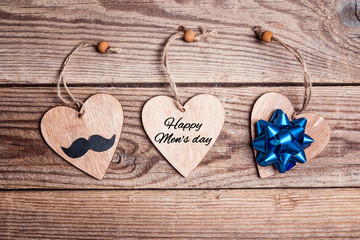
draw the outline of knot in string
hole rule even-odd
[[[299,51],[295,48],[290,45],[283,42],[281,40],[274,36],[273,32],[262,30],[264,29],[260,26],[255,26],[254,31],[258,37],[260,39],[268,43],[272,41],[276,42],[282,46],[294,56],[300,63],[303,71],[304,77],[304,85],[305,87],[303,104],[301,108],[297,111],[296,110],[293,117],[294,119],[295,115],[299,114],[303,111],[304,111],[310,101],[311,97],[312,88],[312,84],[309,77],[306,63]]]
[[[177,89],[175,81],[169,67],[168,60],[168,49],[171,44],[171,43],[180,38],[185,38],[183,39],[187,42],[199,42],[201,41],[208,42],[209,38],[217,33],[215,29],[209,32],[207,32],[205,28],[203,26],[199,26],[200,34],[196,34],[192,31],[187,29],[183,26],[179,26],[178,28],[178,32],[177,32],[170,36],[170,37],[167,41],[164,47],[162,57],[162,61],[166,70],[171,89],[174,95],[175,103],[178,108],[181,112],[184,112],[185,110],[177,92]],[[191,33],[189,38],[187,35],[186,35],[188,31],[192,32]]]
[[[217,34],[217,31],[215,30],[213,30],[209,32],[207,32],[205,27],[203,26],[199,26],[200,34],[194,34],[193,40],[189,42],[197,42],[201,41],[208,42],[209,38],[213,35]],[[183,33],[184,34],[188,31],[192,32],[194,31],[188,30],[184,26],[180,25],[178,28],[178,31]],[[187,41],[189,40],[185,39],[183,40]]]
[[[78,110],[79,114],[79,117],[81,117],[85,114],[85,110],[83,102],[79,100],[72,94],[67,85],[66,81],[64,77],[65,71],[70,61],[71,57],[77,53],[80,49],[89,46],[93,46],[97,47],[98,51],[101,53],[118,53],[122,50],[118,48],[111,48],[108,44],[107,42],[103,41],[98,44],[93,42],[82,42],[76,46],[66,58],[62,66],[61,72],[60,72],[57,84],[57,93],[58,97],[62,100],[63,103],[70,107],[72,107],[76,106]],[[62,83],[68,95],[70,96],[71,100],[68,100],[63,97],[61,93],[61,83]]]

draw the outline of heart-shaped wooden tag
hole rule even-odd
[[[264,94],[258,98],[253,107],[251,115],[251,130],[252,140],[256,139],[256,123],[261,119],[268,121],[276,109],[280,109],[290,117],[295,113],[295,111],[289,99],[285,96],[280,93],[272,92]],[[331,131],[329,126],[324,118],[316,114],[310,113],[304,113],[295,117],[298,118],[306,118],[307,122],[305,130],[305,133],[315,140],[311,145],[311,146],[305,149],[305,152],[307,160],[314,158],[321,153],[328,143],[330,139],[330,133]],[[261,178],[265,178],[273,175],[278,173],[273,166],[262,167],[257,164],[258,171]],[[256,156],[257,150],[253,149],[254,151],[254,156]]]
[[[177,107],[174,99],[166,96],[158,96],[151,99],[144,105],[142,112],[142,120],[145,131],[153,143],[160,152],[179,173],[186,177],[190,174],[205,156],[215,142],[221,131],[224,121],[225,115],[224,108],[220,100],[213,95],[205,94],[201,94],[192,98],[184,105],[185,111],[181,112]]]
[[[97,94],[90,97],[84,104],[85,112],[80,119],[79,112],[71,108],[63,106],[54,107],[45,113],[41,121],[41,130],[43,137],[49,146],[58,154],[67,161],[88,174],[100,180],[104,176],[114,154],[119,141],[123,122],[123,113],[122,106],[116,98],[107,94]]]

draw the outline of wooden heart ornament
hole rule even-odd
[[[256,137],[256,123],[261,119],[268,121],[271,117],[275,110],[280,109],[290,117],[296,112],[288,98],[280,93],[271,92],[265,94],[258,98],[253,107],[251,115],[251,128],[252,142]],[[303,118],[307,119],[307,125],[306,123],[305,133],[311,137],[314,141],[309,147],[305,149],[306,160],[310,160],[314,158],[321,153],[328,143],[330,139],[330,128],[325,119],[317,114],[309,113],[305,113],[296,116],[296,118]],[[257,164],[259,175],[262,178],[268,177],[278,173],[276,169],[272,165],[267,167],[262,167]],[[257,154],[257,150],[253,148],[255,157]]]
[[[215,142],[221,131],[224,121],[225,115],[224,108],[220,100],[213,95],[205,94],[201,94],[192,98],[184,105],[185,111],[181,112],[177,107],[174,99],[166,96],[158,96],[151,99],[144,105],[142,112],[142,120],[145,131],[155,146],[160,152],[179,173],[186,177],[190,174],[205,156]]]
[[[42,118],[41,123],[41,130],[43,137],[49,146],[60,156],[73,165],[90,175],[100,180],[104,176],[114,154],[119,141],[123,122],[123,111],[121,105],[117,99],[110,95],[106,94],[97,94],[90,97],[84,104],[85,113],[79,118],[79,112],[69,107],[61,106],[55,107],[46,112]]]

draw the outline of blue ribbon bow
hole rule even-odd
[[[258,137],[254,139],[253,146],[258,152],[256,160],[260,166],[265,167],[274,164],[280,173],[284,173],[296,165],[296,163],[306,163],[306,158],[304,150],[311,145],[314,141],[311,137],[304,133],[307,121],[305,118],[296,119],[290,122],[288,117],[281,109],[277,109],[273,114],[270,121],[259,120],[256,124],[256,128]]]

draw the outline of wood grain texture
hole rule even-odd
[[[288,98],[282,94],[277,92],[270,92],[264,94],[257,99],[252,109],[250,123],[252,142],[259,135],[256,131],[256,124],[261,119],[268,122],[276,110],[280,109],[291,119],[295,112],[294,108]],[[314,141],[309,147],[305,149],[306,159],[308,162],[322,152],[327,145],[330,139],[331,131],[329,126],[323,117],[314,113],[309,112],[307,113],[303,113],[295,116],[296,119],[303,118],[307,120],[305,131]],[[276,174],[280,174],[274,165],[262,167],[256,162],[257,169],[260,177],[265,178]],[[253,148],[254,152],[254,157],[258,155],[258,151]],[[300,166],[298,163],[295,167]]]
[[[0,192],[0,210],[2,214],[2,223],[0,227],[0,238],[5,239],[55,238],[74,239],[135,239],[142,238],[149,239],[156,238],[193,239],[197,238],[206,239],[322,239],[356,239],[360,237],[360,218],[359,214],[360,189],[334,189],[301,189],[243,190],[193,191],[189,190],[179,191],[45,191]]]
[[[0,191],[0,239],[57,238],[82,239],[151,238],[239,238],[243,239],[360,238],[359,222],[360,150],[360,85],[360,23],[354,14],[356,1],[341,0],[227,1],[193,1],[189,0],[169,1],[152,0],[138,1],[80,0],[76,1],[56,0],[42,0],[26,1],[0,1],[0,189],[43,189],[39,191]],[[105,178],[101,181],[93,179],[60,158],[44,143],[39,130],[41,117],[48,109],[61,104],[54,88],[63,60],[75,45],[84,40],[92,41],[107,40],[112,46],[122,48],[121,54],[103,55],[95,53],[95,49],[86,49],[74,57],[65,76],[76,96],[83,100],[98,92],[107,92],[118,98],[123,106],[125,119],[122,136]],[[296,60],[281,47],[274,44],[264,44],[255,38],[252,30],[255,25],[260,25],[274,32],[277,37],[299,49],[308,65],[310,76],[315,85],[308,111],[322,115],[331,126],[332,138],[327,148],[318,157],[285,175],[262,179],[258,178],[251,148],[249,125],[251,107],[257,98],[265,92],[276,91],[284,93],[297,108],[301,105],[303,88],[293,86],[302,84],[302,71]],[[180,23],[193,29],[203,25],[210,29],[217,29],[219,34],[209,43],[188,44],[178,40],[169,48],[169,61],[183,101],[199,93],[215,94],[224,103],[226,118],[219,138],[209,153],[191,175],[185,179],[164,159],[151,143],[141,126],[140,110],[148,99],[157,95],[170,95],[170,90],[166,88],[166,75],[161,62],[161,51],[165,41]],[[260,188],[240,190],[153,190],[166,188],[182,189],[193,188]],[[49,189],[108,189],[99,191],[81,190],[45,191]],[[294,187],[317,187],[314,189],[286,189]],[[148,189],[143,191],[109,189]]]
[[[26,1],[15,0],[0,2],[0,16],[1,34],[0,38],[1,52],[0,64],[1,68],[0,83],[54,83],[64,58],[82,40],[97,41],[105,39],[115,46],[123,49],[121,54],[101,56],[90,49],[85,50],[75,57],[67,72],[67,81],[73,83],[135,83],[166,82],[166,76],[161,61],[161,51],[166,39],[171,35],[179,24],[194,28],[203,25],[209,28],[218,30],[218,35],[209,43],[188,44],[178,40],[169,50],[170,66],[177,82],[203,82],[220,83],[229,82],[254,83],[285,82],[302,83],[302,71],[296,60],[281,47],[274,44],[266,45],[256,39],[252,29],[256,25],[261,25],[271,30],[281,39],[297,48],[303,55],[307,63],[312,81],[316,83],[359,83],[360,26],[353,17],[355,8],[345,0],[317,1],[291,1],[202,1],[199,5],[199,1],[141,1],[119,2],[106,0],[92,1],[48,1],[44,0]]]
[[[38,189],[42,190],[0,191],[0,239],[61,238],[75,239],[158,238],[172,237],[176,239],[191,238],[271,239],[276,238],[291,239],[360,238],[359,202],[360,198],[360,122],[360,67],[359,63],[360,43],[360,23],[354,14],[356,1],[341,0],[227,1],[165,1],[155,0],[135,1],[83,0],[73,1],[43,0],[25,1],[0,1],[0,189]],[[121,54],[103,55],[95,53],[95,49],[86,49],[74,57],[65,76],[76,96],[83,100],[98,92],[107,92],[119,99],[124,109],[124,124],[122,136],[106,175],[102,181],[95,180],[63,160],[46,145],[40,134],[40,119],[47,110],[61,104],[53,87],[64,59],[74,46],[84,40],[92,41],[107,40],[112,46],[122,48]],[[274,32],[277,37],[299,49],[308,65],[310,77],[315,86],[312,99],[307,111],[323,115],[332,129],[332,137],[328,146],[318,157],[284,175],[260,179],[257,174],[250,145],[249,121],[251,108],[256,99],[265,92],[276,91],[284,93],[297,109],[301,105],[303,89],[293,85],[302,86],[302,71],[296,60],[281,47],[274,44],[264,44],[256,39],[252,30],[255,25],[260,25]],[[167,38],[181,24],[193,29],[203,25],[210,29],[217,29],[218,35],[208,43],[188,44],[178,40],[169,48],[169,61],[183,101],[199,93],[215,94],[224,104],[226,117],[224,126],[218,140],[191,175],[185,179],[165,160],[148,139],[141,125],[141,109],[146,101],[157,95],[171,95],[166,86],[166,75],[161,62],[161,52]],[[317,187],[314,189],[287,189],[294,187]],[[82,189],[76,190],[47,191],[47,189]],[[136,188],[148,190],[111,190]],[[208,190],[185,190],[189,188],[200,188]],[[209,190],[228,187],[229,190]],[[259,188],[237,190],[231,188]],[[177,191],[164,189],[184,189]]]
[[[209,94],[199,94],[188,100],[183,106],[184,111],[179,110],[174,99],[167,96],[159,96],[152,98],[146,102],[142,110],[142,121],[144,129],[150,140],[159,151],[176,170],[186,178],[191,173],[210,150],[217,139],[223,126],[225,115],[224,108],[220,100],[214,96]]]
[[[303,87],[240,87],[226,88],[198,87],[179,87],[178,91],[183,101],[200,93],[208,93],[216,96],[224,103],[225,113],[225,123],[218,139],[211,150],[189,177],[184,178],[165,160],[148,139],[141,125],[141,110],[146,101],[157,95],[171,95],[171,90],[165,87],[160,88],[72,87],[71,89],[79,99],[85,99],[96,92],[106,92],[116,97],[124,108],[124,123],[122,135],[114,158],[103,180],[98,182],[64,161],[51,150],[42,139],[39,129],[40,118],[51,107],[62,104],[56,95],[56,88],[41,87],[11,88],[0,88],[0,162],[0,188],[107,188],[242,188],[285,187],[332,187],[336,186],[347,187],[360,185],[360,174],[359,135],[360,129],[359,120],[360,86],[342,87],[314,87],[312,99],[306,111],[316,113],[327,119],[332,131],[332,137],[326,149],[315,159],[293,170],[289,174],[263,179],[258,177],[252,154],[249,125],[251,108],[258,97],[265,92],[281,92],[287,96],[296,108],[301,107]]]

